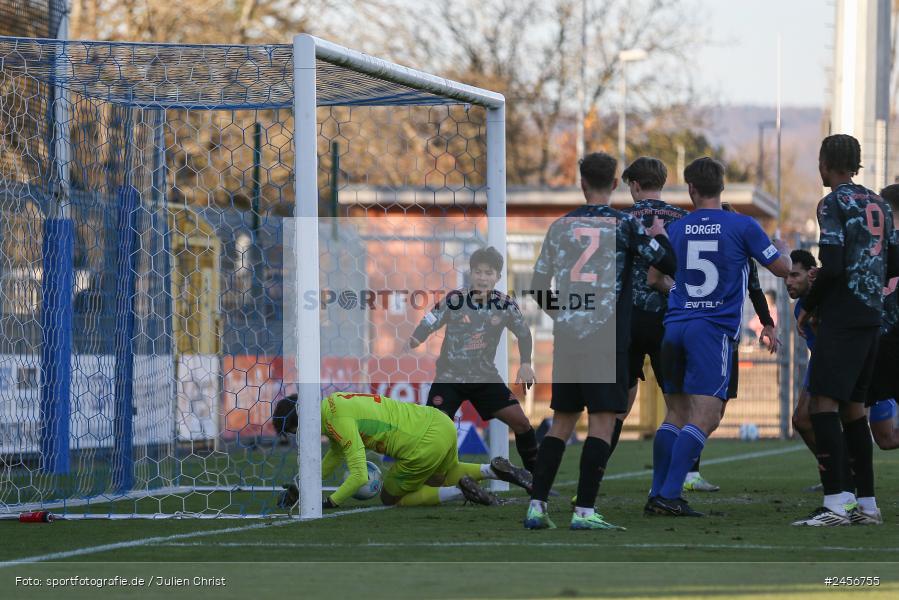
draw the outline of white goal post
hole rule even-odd
[[[403,67],[303,34],[287,44],[255,45],[142,43],[0,37],[0,520],[16,519],[22,511],[48,510],[65,519],[290,518],[297,514],[278,500],[284,484],[298,483],[301,519],[321,517],[321,492],[336,483],[321,480],[320,403],[332,391],[371,392],[423,403],[436,369],[441,340],[436,335],[414,353],[399,348],[434,304],[407,302],[403,295],[462,288],[471,254],[488,243],[506,255],[504,99],[501,95]],[[296,392],[300,398],[298,446],[274,429],[273,411],[278,402]],[[508,428],[491,422],[489,444],[493,455],[508,456]],[[495,366],[506,381],[511,353],[502,335]],[[385,293],[378,311],[351,294]],[[319,294],[340,293],[329,305]],[[496,287],[506,290],[505,271]]]
[[[295,179],[297,206],[294,250],[297,269],[297,289],[319,294],[318,202],[317,97],[317,67],[321,60],[401,86],[468,104],[483,106],[487,111],[487,162],[486,185],[488,229],[488,244],[498,248],[505,258],[506,251],[505,110],[505,100],[502,95],[424,73],[351,50],[306,34],[295,36],[293,44],[294,68]],[[295,344],[293,352],[298,366],[299,415],[298,446],[300,505],[300,519],[321,518],[320,375],[321,371],[320,340],[320,320],[318,311],[302,310],[297,302]],[[492,455],[508,456],[508,427],[497,420],[492,420],[489,431],[489,445]],[[496,363],[502,377],[508,380],[508,353],[504,335],[497,352]],[[493,481],[494,489],[508,489],[508,483]],[[497,288],[506,289],[505,268]]]

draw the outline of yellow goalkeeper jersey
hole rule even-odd
[[[321,411],[322,433],[328,437],[330,445],[322,463],[322,476],[327,477],[345,461],[350,472],[349,476],[331,496],[332,503],[340,505],[368,480],[365,449],[369,449],[381,454],[385,454],[397,460],[411,457],[419,441],[430,426],[435,416],[440,414],[438,410],[412,403],[400,402],[384,396],[373,394],[337,392],[322,400]]]

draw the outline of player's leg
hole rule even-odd
[[[547,508],[549,493],[556,476],[564,454],[567,440],[571,437],[584,406],[576,383],[553,383],[551,405],[554,409],[552,425],[540,445],[533,475],[533,484],[530,502],[524,524],[526,529],[536,529],[555,528],[555,524],[549,519]],[[576,412],[571,409],[579,406]]]
[[[465,399],[462,388],[466,385],[464,384],[443,382],[434,382],[430,387],[427,401],[427,405],[436,408],[445,414],[452,420],[454,419],[457,411]]]
[[[654,437],[653,448],[653,474],[652,485],[649,495],[650,499],[658,495],[667,475],[671,457],[671,452],[682,427],[688,423],[690,414],[690,406],[689,397],[683,393],[684,378],[686,369],[686,357],[683,345],[685,329],[683,323],[675,323],[667,326],[661,352],[661,358],[666,405],[666,414]]]
[[[531,499],[546,501],[563,457],[567,441],[571,436],[582,413],[557,410],[553,412],[552,423],[549,430],[540,445],[534,475],[534,486]],[[553,399],[558,398],[560,392],[557,388],[562,386],[554,384]],[[560,384],[564,385],[577,386],[577,384]]]
[[[807,375],[806,378],[806,383],[800,391],[799,397],[792,417],[792,425],[794,429],[799,435],[809,450],[814,454],[816,453],[815,440],[810,417],[809,408],[810,395],[807,390]]]
[[[871,407],[869,415],[870,427],[875,442],[880,449],[885,450],[891,450],[899,448],[899,429],[897,429],[895,424],[897,409],[896,399],[889,398],[876,403]]]
[[[508,387],[501,383],[490,383],[477,386],[476,390],[470,395],[469,400],[484,420],[495,418],[508,425],[515,435],[516,448],[525,469],[532,473],[535,466],[538,449],[536,433],[524,412],[519,401]]]
[[[656,498],[650,504],[651,512],[676,516],[701,516],[684,501],[681,495],[686,474],[702,450],[709,434],[717,428],[722,414],[721,402],[725,401],[732,368],[733,341],[724,329],[710,322],[701,320],[691,323],[689,343],[685,343],[685,368],[682,391],[690,396],[689,405],[689,422],[682,427],[671,450],[671,456],[667,473]]]
[[[590,383],[582,384],[582,393],[586,394],[586,404],[588,412],[588,432],[582,449],[577,493],[570,529],[621,529],[608,522],[594,510],[596,498],[612,452],[611,443],[614,436],[617,416],[627,411],[628,393],[628,361],[625,352],[616,353],[616,381],[612,383]]]
[[[493,495],[477,486],[476,479],[482,479],[482,465],[463,464],[458,461],[456,430],[453,421],[443,413],[435,411],[433,421],[409,455],[399,458],[385,475],[381,499],[384,504],[408,507],[415,506],[431,506],[464,497],[479,504],[496,504],[497,500]]]
[[[823,505],[806,518],[795,521],[793,525],[836,526],[850,524],[846,504],[854,505],[854,499],[845,489],[846,444],[839,412],[840,402],[848,402],[853,395],[856,383],[864,367],[863,363],[868,353],[868,341],[858,339],[857,331],[838,330],[823,321],[819,327],[809,373],[810,417],[815,438],[816,456],[824,496]]]
[[[719,486],[705,479],[700,472],[701,464],[701,455],[696,458],[688,473],[685,480],[683,489],[686,491],[711,492],[717,492],[721,490]],[[721,402],[721,413],[719,423],[723,419],[728,402]],[[714,431],[708,433],[711,435]]]
[[[883,450],[888,450],[899,448],[899,433],[894,426],[896,411],[896,398],[899,394],[899,377],[896,372],[896,367],[899,363],[899,339],[894,335],[888,335],[881,338],[878,350],[877,360],[871,384],[869,420],[875,443]]]
[[[688,473],[685,480],[683,490],[689,491],[716,492],[720,490],[720,486],[714,484],[703,478],[700,472],[701,460],[701,455],[696,458]],[[721,403],[720,409],[721,413],[718,423],[723,419],[728,402],[736,398],[739,387],[739,359],[738,346],[734,344],[732,353],[731,366],[731,374],[727,391],[727,401]],[[706,433],[709,437],[714,431],[710,431]]]
[[[869,390],[871,381],[878,358],[878,348],[879,332],[875,331],[871,333],[872,344],[863,369],[860,375],[851,401],[840,406],[840,412],[843,425],[844,435],[851,473],[854,480],[855,495],[858,505],[857,510],[850,510],[850,521],[854,524],[882,524],[882,518],[875,499],[875,482],[873,462],[873,447],[872,436],[865,408],[866,401],[870,397]]]
[[[638,394],[640,380],[646,381],[643,369],[647,351],[644,336],[644,328],[641,328],[636,315],[636,308],[633,316],[632,314],[630,344],[627,355],[628,367],[628,383],[627,410],[622,414],[617,415],[615,426],[612,436],[611,445],[611,450],[613,454],[617,446],[624,423],[632,410]]]
[[[816,454],[816,450],[814,438],[814,433],[811,422],[809,410],[810,396],[808,392],[808,370],[807,368],[791,421],[794,431],[798,433],[805,444],[814,457]],[[820,492],[822,489],[820,482],[805,488],[805,492]]]
[[[681,497],[687,473],[704,447],[708,434],[716,429],[720,421],[722,398],[705,395],[691,395],[690,422],[682,428],[672,449],[670,465],[666,477],[652,506],[652,513],[674,516],[703,516],[691,508]]]

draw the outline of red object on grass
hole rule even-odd
[[[35,511],[31,512],[27,512],[19,514],[19,521],[23,523],[49,523],[54,521],[55,519],[52,513],[48,511]]]

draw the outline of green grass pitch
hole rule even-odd
[[[718,493],[692,493],[692,505],[710,515],[703,519],[673,519],[641,515],[650,479],[651,442],[623,442],[612,461],[598,501],[599,510],[612,522],[627,527],[627,531],[574,532],[567,530],[569,497],[574,493],[580,446],[569,446],[557,482],[558,497],[551,502],[551,514],[560,529],[549,531],[525,531],[521,524],[527,505],[523,493],[511,492],[505,506],[485,507],[458,504],[416,509],[378,509],[376,502],[354,503],[316,522],[200,521],[63,521],[47,525],[0,522],[4,543],[0,545],[0,596],[51,597],[50,590],[13,587],[13,578],[24,574],[147,573],[153,571],[230,577],[229,587],[207,591],[212,597],[249,597],[240,590],[262,597],[277,596],[287,581],[298,597],[489,598],[616,597],[775,597],[820,598],[864,591],[871,597],[899,597],[899,452],[875,452],[879,502],[886,524],[881,527],[793,528],[789,523],[820,505],[820,496],[802,490],[816,481],[815,463],[809,453],[796,442],[743,442],[712,439],[705,451],[703,475],[723,488]],[[849,588],[824,587],[824,577],[880,577],[879,587]],[[188,587],[149,587],[136,597],[176,597]],[[22,559],[40,559],[38,565],[15,564]],[[133,597],[120,588],[113,597]],[[65,597],[79,597],[80,590],[69,590]],[[99,597],[96,588],[84,597]]]

